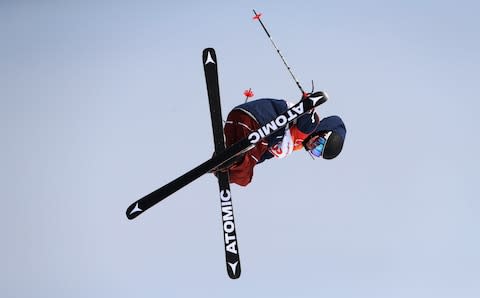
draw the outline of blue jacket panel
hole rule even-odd
[[[235,107],[234,110],[241,110],[252,117],[262,126],[276,118],[279,115],[283,113],[288,109],[287,101],[279,99],[263,98],[261,99],[253,100]],[[307,134],[309,134],[317,128],[319,121],[317,114],[307,113],[297,118],[295,124],[299,130]],[[266,138],[269,148],[277,144],[282,140],[285,133],[285,128],[283,128]],[[258,163],[260,163],[266,160],[274,157],[274,155],[268,151],[262,155]]]
[[[279,115],[283,113],[288,109],[287,102],[284,100],[264,98],[247,102],[238,106],[233,109],[237,110],[241,110],[246,113],[252,117],[262,126],[276,118]],[[266,140],[268,143],[268,148],[278,143],[283,137],[285,129],[283,128],[266,138]]]

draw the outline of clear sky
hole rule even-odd
[[[403,297],[480,297],[479,125],[480,29],[478,1],[235,1],[46,1],[0,1],[0,162],[1,236],[0,292],[2,297],[177,297]],[[333,161],[312,161],[306,152],[259,166],[249,188],[231,187],[243,273],[239,280],[229,280],[225,270],[220,207],[215,178],[207,174],[131,222],[124,215],[129,204],[187,171],[212,156],[213,144],[201,57],[203,48],[215,47],[218,57],[223,114],[244,100],[243,91],[251,87],[257,96],[298,100],[300,93],[259,25],[251,19],[253,7],[264,14],[263,19],[305,90],[313,79],[317,90],[327,90],[331,99],[318,110],[322,116],[338,114],[345,120],[348,131],[343,154]]]

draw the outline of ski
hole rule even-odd
[[[126,215],[128,219],[133,219],[137,217],[153,206],[210,171],[253,148],[257,143],[296,120],[300,116],[312,110],[316,107],[324,103],[328,98],[326,93],[320,91],[310,94],[304,94],[299,102],[288,109],[283,113],[250,134],[245,138],[234,144],[220,153],[216,154],[211,158],[184,174],[156,190],[133,203],[127,208]]]
[[[234,215],[230,187],[229,176],[228,172],[216,172],[219,189],[219,195],[221,207],[223,232],[227,272],[231,279],[235,279],[240,278],[241,270],[237,239],[234,219]],[[223,130],[223,123],[220,97],[218,79],[218,63],[214,48],[208,48],[203,51],[202,56],[208,95],[211,119],[215,150],[215,154],[222,153],[225,149],[225,142]]]

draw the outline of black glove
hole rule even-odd
[[[214,169],[210,171],[211,173],[222,172],[226,172],[230,168],[233,166],[242,162],[244,157],[244,154],[241,155],[236,157],[235,157],[225,162]]]

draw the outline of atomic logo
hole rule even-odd
[[[210,63],[216,64],[215,63],[215,62],[211,56],[210,52],[208,52],[207,58],[205,64],[206,65]]]
[[[130,215],[134,214],[132,213],[141,212],[144,211],[138,207],[138,201],[135,206],[130,213]]]
[[[324,97],[323,95],[319,95],[321,96],[311,97],[310,98],[313,102],[314,105],[316,105],[317,101],[318,101]]]
[[[275,119],[261,127],[256,131],[249,134],[248,138],[251,144],[255,144],[262,139],[267,137],[279,129],[286,126],[287,124],[291,122],[304,113],[304,109],[303,102],[293,107],[284,114],[278,116]],[[322,96],[316,100],[318,101]]]
[[[228,264],[230,267],[234,275],[236,274],[237,264],[238,266],[238,261],[234,263],[228,263]]]

